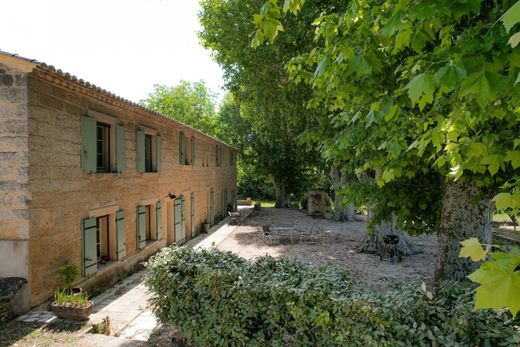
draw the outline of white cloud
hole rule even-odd
[[[218,65],[210,59],[209,52],[200,47],[196,32],[200,29],[197,17],[199,6],[197,0],[91,0],[87,1],[69,0],[17,0],[13,1],[2,1],[2,19],[0,23],[0,49],[45,62],[130,100],[135,101],[146,97],[155,84],[175,85],[181,80],[194,81],[204,79],[212,90],[222,95],[222,72]]]

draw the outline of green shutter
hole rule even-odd
[[[141,173],[145,171],[145,135],[143,131],[141,130],[137,130],[136,139],[136,166],[137,172]]]
[[[190,216],[191,232],[191,236],[194,237],[195,235],[195,205],[194,194],[195,193],[191,192],[190,197]]]
[[[180,132],[179,137],[179,161],[180,165],[184,165],[185,163],[185,146],[184,133]]]
[[[161,168],[162,154],[162,143],[161,138],[158,134],[156,137],[156,166],[155,171],[158,172],[159,172]]]
[[[174,204],[174,227],[175,239],[175,243],[180,244],[182,243],[185,237],[184,232],[182,228],[182,213],[181,206],[182,208],[181,199],[175,199]]]
[[[196,154],[195,149],[195,138],[193,135],[191,138],[191,155],[192,165],[195,165]]]
[[[213,226],[214,224],[214,192],[212,188],[210,190],[210,226]]]
[[[82,271],[84,276],[86,277],[93,274],[97,271],[97,218],[87,218],[83,220],[82,227]]]
[[[124,222],[124,218],[125,214],[122,210],[116,212],[116,221],[117,243],[117,260],[121,260],[125,258],[126,254],[126,236]]]
[[[185,223],[185,197],[183,196],[181,196],[181,211],[182,229],[182,230],[184,236],[186,230]]]
[[[87,116],[81,116],[81,137],[81,167],[83,173],[96,173],[96,121],[94,118]]]
[[[125,151],[124,126],[120,124],[116,124],[116,171],[119,173],[123,172],[125,168]]]
[[[137,237],[137,248],[140,249],[144,248],[146,244],[145,225],[145,207],[143,206],[138,206],[137,209],[136,233]]]
[[[156,204],[156,224],[157,240],[163,239],[162,238],[162,216],[161,203],[159,200]]]
[[[223,211],[222,209],[223,218],[226,218],[227,214],[227,188],[224,188],[223,193]]]

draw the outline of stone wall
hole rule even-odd
[[[36,69],[28,78],[29,132],[29,184],[32,201],[30,208],[29,282],[31,305],[37,304],[48,298],[59,285],[56,269],[65,262],[81,265],[81,222],[95,210],[125,210],[126,259],[108,266],[92,278],[88,279],[89,286],[96,282],[96,276],[105,281],[108,273],[115,276],[119,269],[131,266],[130,262],[138,262],[170,241],[174,241],[173,224],[173,205],[169,195],[186,196],[186,236],[191,235],[190,214],[190,192],[195,193],[195,224],[197,228],[209,215],[209,189],[214,188],[214,200],[215,214],[222,212],[222,192],[225,186],[228,191],[228,200],[236,186],[236,166],[229,163],[229,147],[222,145],[222,167],[215,167],[215,148],[217,141],[191,129],[153,115],[142,109],[80,85],[42,69]],[[120,174],[85,174],[81,172],[81,116],[93,112],[113,117],[125,125],[125,171]],[[155,130],[162,137],[162,158],[160,173],[136,173],[136,129],[143,126]],[[136,245],[136,207],[154,201],[162,201],[163,238],[138,251]],[[196,140],[196,165],[180,165],[178,152],[179,144],[179,131],[183,131],[188,142],[193,134]],[[209,162],[209,167],[203,166],[204,161]],[[203,160],[208,155],[210,160]]]

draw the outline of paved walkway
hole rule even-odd
[[[143,282],[143,278],[146,270],[142,270],[128,277],[94,298],[94,309],[89,321],[92,324],[100,322],[105,318],[109,316],[111,335],[121,337],[123,341],[118,341],[108,337],[96,339],[87,334],[82,338],[83,342],[88,342],[92,337],[92,346],[103,345],[108,346],[107,342],[109,338],[117,346],[120,342],[124,344],[128,339],[136,341],[147,341],[151,334],[158,324],[148,304],[149,295]],[[229,217],[211,228],[208,234],[202,234],[187,242],[183,246],[198,249],[206,249],[219,244],[230,234],[234,231],[237,226],[229,224]],[[52,312],[44,311],[31,311],[17,318],[18,321],[48,323],[56,319]],[[240,207],[242,221],[254,210],[249,207]]]

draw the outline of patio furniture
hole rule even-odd
[[[315,227],[313,224],[307,224],[305,230],[298,230],[298,231],[300,235],[300,242],[306,240],[310,241],[313,240],[313,231]]]
[[[232,224],[236,225],[240,224],[240,213],[238,212],[228,212],[228,214],[230,218],[230,224]]]
[[[272,226],[272,230],[273,234],[277,236],[279,238],[282,236],[289,236],[292,245],[293,241],[293,234],[297,233],[297,232],[294,227],[294,224],[286,223],[278,223],[280,224],[275,224]]]
[[[269,240],[269,244],[272,245],[273,245],[275,241],[279,241],[278,236],[273,234],[269,225],[263,225],[262,228],[264,242],[267,238]]]

